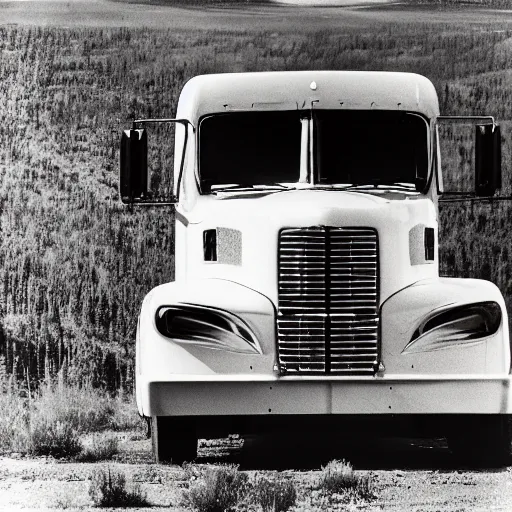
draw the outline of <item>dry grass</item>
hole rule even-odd
[[[188,492],[185,497],[185,503],[199,512],[225,512],[234,510],[238,503],[244,500],[247,496],[250,489],[247,474],[238,472],[238,467],[233,465],[217,466],[210,465],[198,467],[198,466],[190,465],[186,467],[186,473],[192,480]]]
[[[57,421],[46,422],[38,420],[29,430],[29,440],[28,449],[31,454],[42,456],[51,456],[57,458],[68,458],[77,456],[82,451],[82,447],[79,436],[75,430],[68,424]]]
[[[99,431],[110,427],[115,413],[113,404],[111,399],[100,391],[87,387],[80,388],[78,387],[45,385],[40,390],[31,404],[34,417],[41,421],[51,422],[59,421],[68,425],[79,432]]]
[[[137,413],[134,401],[121,398],[114,398],[103,392],[89,387],[77,387],[53,385],[44,385],[38,390],[29,394],[11,381],[4,382],[3,391],[0,395],[0,409],[5,412],[0,416],[0,452],[18,452],[59,457],[77,457],[83,450],[83,456],[91,460],[110,458],[117,450],[117,441],[112,438],[93,438],[93,444],[84,450],[79,438],[85,434],[113,430],[122,430],[143,431],[144,426]]]
[[[100,434],[94,434],[89,445],[82,442],[82,449],[76,458],[81,462],[93,462],[109,460],[119,452],[119,443],[117,438],[111,435],[104,436]]]
[[[263,512],[284,512],[295,505],[297,501],[297,490],[295,484],[291,480],[275,475],[274,478],[259,477],[254,484],[252,492],[253,500],[260,505]]]
[[[373,475],[361,475],[356,473],[349,462],[333,460],[323,468],[318,477],[313,477],[312,483],[298,485],[296,479],[297,475],[287,475],[280,473],[259,473],[249,478],[247,473],[239,472],[237,466],[231,465],[220,466],[189,464],[184,466],[185,478],[189,483],[189,489],[185,493],[184,505],[200,512],[219,512],[235,510],[245,510],[267,512],[284,512],[288,510],[300,511],[325,510],[342,510],[349,503],[365,506],[376,497],[374,492],[375,484]]]
[[[358,498],[366,499],[370,499],[374,496],[373,491],[373,481],[369,475],[360,475],[356,474],[350,462],[343,460],[332,460],[326,466],[322,468],[322,473],[318,485],[319,489],[331,494],[349,494]]]
[[[100,469],[93,474],[89,490],[89,495],[96,507],[147,507],[151,506],[146,497],[138,485],[133,485],[131,489],[128,489],[124,474],[108,469],[106,470]]]
[[[27,451],[29,438],[28,431],[30,414],[29,413],[28,400],[20,396],[19,391],[12,381],[6,381],[4,388],[0,394],[0,410],[3,412],[0,415],[0,453],[8,451],[15,452]]]

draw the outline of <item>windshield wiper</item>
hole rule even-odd
[[[382,187],[387,190],[392,190],[394,189],[412,191],[416,191],[416,185],[412,183],[402,182],[382,182],[380,183],[374,184],[374,187],[377,188]]]
[[[400,182],[376,182],[372,183],[365,183],[342,185],[325,185],[318,185],[314,188],[320,189],[331,190],[356,190],[360,189],[365,190],[397,190],[416,191],[415,185],[410,183]]]
[[[293,187],[286,186],[280,183],[274,183],[270,184],[216,184],[211,186],[211,192],[214,193],[228,191],[234,191],[257,190],[293,190]]]

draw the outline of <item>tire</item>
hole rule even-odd
[[[194,419],[183,417],[160,417],[154,416],[151,422],[151,433],[153,453],[156,463],[171,463],[179,465],[192,461],[197,457],[197,437]]]
[[[481,415],[472,417],[468,416],[452,421],[447,436],[448,446],[458,461],[466,465],[481,467],[501,467],[511,463],[512,455],[512,440],[509,416],[497,415],[487,416]]]

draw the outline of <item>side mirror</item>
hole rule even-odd
[[[475,192],[477,197],[493,196],[496,190],[501,188],[501,137],[499,125],[495,124],[476,125],[475,152]]]
[[[120,156],[120,195],[123,203],[151,206],[166,206],[178,204],[179,199],[179,192],[185,167],[189,131],[194,135],[195,129],[192,123],[186,119],[165,119],[144,119],[134,120],[132,129],[123,131],[121,139]],[[174,154],[175,148],[179,158],[179,168],[176,183],[173,183]],[[152,125],[151,134],[151,144],[148,148],[148,136],[145,128],[135,128],[141,125],[145,126]],[[176,132],[176,125],[181,125],[184,129]]]
[[[145,129],[131,129],[123,131],[121,140],[120,161],[120,192],[122,202],[129,204],[142,201],[148,196],[148,176],[147,153],[147,135]]]

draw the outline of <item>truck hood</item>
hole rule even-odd
[[[211,277],[231,280],[249,287],[265,295],[277,304],[278,247],[279,233],[283,228],[299,228],[315,226],[350,227],[373,227],[378,233],[379,246],[380,304],[397,291],[421,279],[438,276],[437,247],[434,261],[416,261],[414,254],[425,252],[423,235],[425,227],[434,228],[437,237],[437,217],[433,202],[424,196],[403,192],[378,192],[315,190],[304,190],[282,191],[269,193],[265,191],[231,192],[201,197],[188,212],[181,205],[177,210],[177,247],[181,244],[187,250],[176,253],[176,280],[194,277]],[[204,232],[208,230],[217,230],[219,258],[217,262],[204,261]]]
[[[346,191],[334,190],[306,189],[304,190],[274,190],[270,191],[258,190],[238,192],[232,191],[221,192],[216,195],[204,196],[197,202],[187,216],[189,222],[198,223],[210,217],[212,210],[219,213],[237,211],[237,215],[260,216],[262,208],[267,213],[274,212],[279,215],[288,216],[292,211],[295,215],[301,212],[306,214],[310,220],[306,225],[317,225],[312,219],[313,215],[323,217],[328,210],[345,212],[377,209],[392,204],[398,206],[402,206],[407,203],[421,201],[423,197],[413,193],[378,190],[372,191]]]

